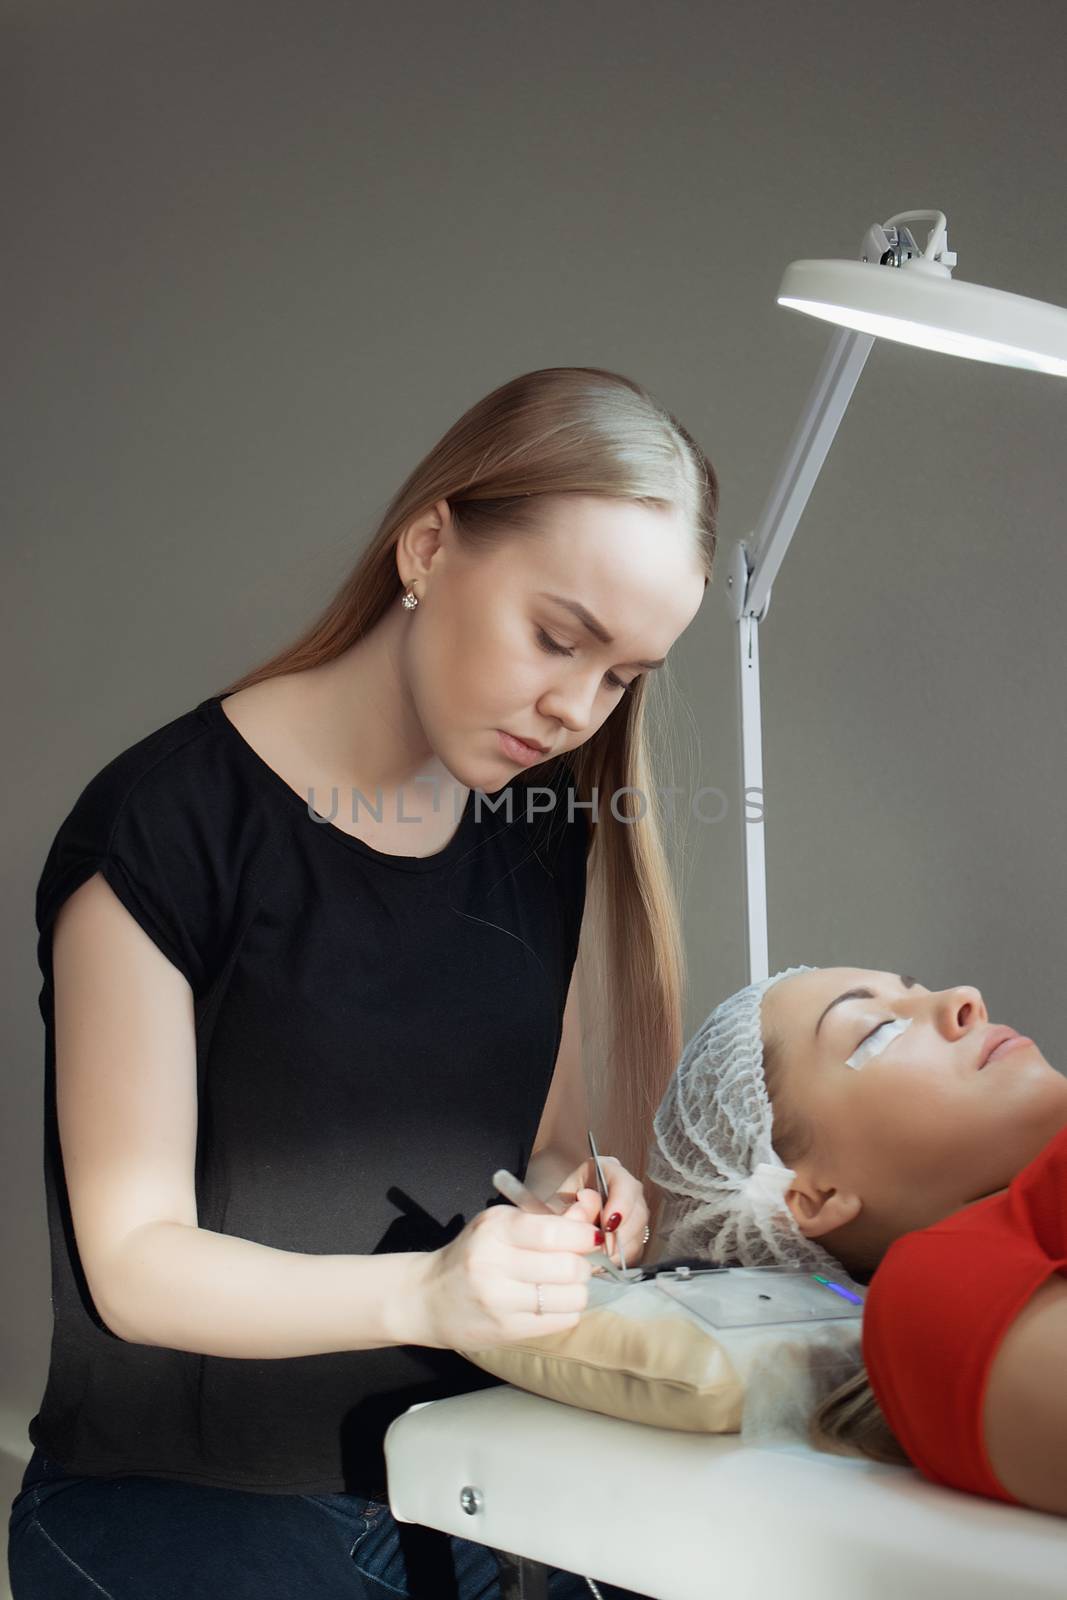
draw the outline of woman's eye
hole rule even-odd
[[[542,648],[551,653],[573,656],[574,652],[573,648],[568,648],[552,638],[543,628],[538,627],[537,632],[538,640]],[[627,684],[618,678],[616,674],[610,672],[605,675],[608,682],[611,687],[625,691],[631,690],[633,683]]]
[[[913,1019],[894,1019],[878,1024],[859,1044],[847,1060],[846,1065],[858,1070],[869,1060],[881,1054],[891,1042],[909,1027]]]
[[[877,1034],[884,1028],[890,1026],[890,1022],[884,1022],[877,1025],[860,1042],[865,1043],[874,1039]]]
[[[543,648],[554,653],[573,655],[573,649],[560,644],[547,634],[544,629],[538,628],[537,632],[539,641]]]

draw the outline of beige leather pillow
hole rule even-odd
[[[740,1426],[743,1386],[721,1344],[680,1307],[655,1290],[654,1279],[623,1285],[591,1278],[587,1308],[573,1328],[534,1340],[460,1352],[470,1361],[513,1385],[581,1408],[658,1426],[700,1432],[737,1432]]]
[[[573,1329],[527,1341],[458,1352],[472,1363],[519,1388],[584,1409],[627,1420],[692,1432],[745,1433],[746,1390],[758,1388],[760,1422],[793,1411],[805,1416],[821,1396],[849,1376],[858,1360],[860,1315],[838,1301],[825,1309],[832,1322],[788,1322],[768,1327],[715,1329],[707,1319],[711,1278],[695,1276],[684,1285],[673,1279],[673,1294],[687,1297],[684,1305],[651,1279],[623,1284],[596,1276],[590,1279],[588,1305]]]

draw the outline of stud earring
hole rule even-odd
[[[417,580],[412,579],[408,581],[407,590],[402,600],[403,607],[409,610],[415,609],[419,602],[417,597],[413,591],[413,585]]]

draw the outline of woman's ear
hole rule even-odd
[[[858,1195],[842,1191],[832,1187],[822,1188],[798,1171],[793,1184],[786,1192],[784,1198],[798,1227],[805,1237],[815,1239],[852,1221],[862,1211],[862,1201]]]

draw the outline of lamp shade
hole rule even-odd
[[[796,260],[785,269],[777,296],[778,304],[875,336],[969,358],[1067,376],[1067,309],[1031,298],[950,278],[947,272],[920,260],[897,267],[874,261]]]

